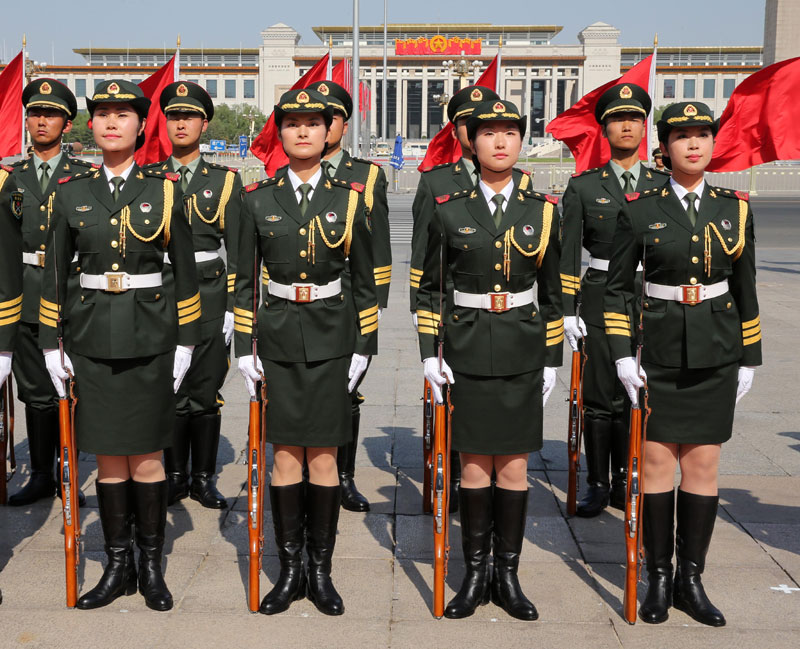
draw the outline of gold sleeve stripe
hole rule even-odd
[[[253,318],[249,316],[245,316],[238,314],[234,314],[234,321],[236,322],[247,323],[251,323],[253,319]]]
[[[21,294],[16,298],[2,302],[0,302],[0,310],[10,308],[21,304],[23,299],[23,295]]]
[[[437,335],[437,331],[431,327],[427,327],[419,325],[418,328],[418,333],[422,334],[431,335]]]
[[[234,330],[238,332],[248,334],[252,334],[252,326],[247,326],[236,323],[234,326]]]
[[[546,342],[546,346],[553,346],[562,343],[564,339],[564,335],[562,331],[561,335],[555,338],[547,338]]]
[[[385,278],[387,279],[376,280],[375,282],[376,286],[380,286],[390,284],[391,282],[391,278]]]
[[[393,266],[389,265],[387,266],[379,267],[375,267],[374,270],[376,273],[381,272],[387,271],[391,271],[392,267]]]
[[[378,329],[378,325],[377,320],[375,322],[369,325],[363,326],[362,325],[361,331],[361,335],[366,335],[375,331]]]
[[[9,314],[8,317],[0,317],[0,326],[4,326],[13,324],[21,320],[21,310],[13,314]]]
[[[575,283],[580,283],[580,277],[578,276],[574,276],[562,273],[560,273],[561,280],[568,281]]]
[[[419,326],[426,326],[437,327],[439,321],[434,320],[429,318],[421,317],[418,315],[417,321]]]
[[[563,317],[556,321],[548,322],[547,323],[547,329],[552,329],[558,327],[564,328],[563,327],[564,321]]]
[[[605,330],[606,335],[618,335],[627,337],[631,338],[631,334],[628,329],[609,327],[607,326]]]
[[[743,328],[742,332],[744,336],[752,335],[756,333],[761,331],[761,327],[760,324],[755,325],[755,326],[747,328]]]
[[[40,297],[40,304],[45,307],[53,311],[58,311],[58,305],[54,303],[49,301],[42,297],[41,299]]]
[[[607,322],[612,321],[620,321],[625,323],[629,323],[630,319],[628,315],[609,312],[604,312],[604,318]]]
[[[753,344],[757,342],[761,341],[762,337],[760,331],[757,335],[749,337],[744,338],[743,341],[743,345],[745,346]]]
[[[200,296],[199,292],[194,295],[186,300],[178,301],[177,306],[179,310],[184,309],[190,306],[192,306],[200,301]]]
[[[57,324],[56,320],[49,318],[44,317],[40,311],[39,319],[40,323],[47,326],[54,328],[56,328]]]
[[[233,293],[235,292],[235,288],[233,285],[229,285],[227,289],[228,294],[229,293]]]
[[[743,330],[754,326],[760,324],[760,316],[758,316],[754,319],[749,321],[743,322],[742,323],[742,328]]]
[[[418,318],[428,318],[434,320],[435,322],[439,322],[440,318],[439,314],[427,311],[421,310],[417,310],[417,314]]]
[[[578,292],[574,289],[570,288],[562,287],[562,293],[570,295],[576,295],[577,293]]]
[[[195,312],[189,314],[182,317],[179,316],[178,323],[180,327],[200,318],[201,314],[201,309],[198,308]]]
[[[420,269],[416,269],[412,267],[411,269],[410,267],[410,274],[415,275],[421,276],[423,272],[424,271]]]
[[[418,289],[420,286],[419,282],[414,282],[413,279],[410,283],[410,286],[413,288]]]
[[[184,319],[191,316],[195,314],[201,314],[202,310],[200,304],[198,304],[193,307],[188,307],[185,309],[179,309],[178,314],[179,320]]]
[[[5,309],[0,309],[0,318],[4,318],[12,316],[21,313],[22,305],[18,304],[17,306],[11,308]]]
[[[231,273],[227,275],[228,280],[235,280],[236,276],[236,274],[235,273]]]
[[[59,315],[57,311],[45,308],[44,306],[40,306],[40,315],[53,319],[57,319]]]
[[[373,315],[365,318],[360,319],[360,323],[361,327],[363,327],[370,324],[378,322],[378,315],[377,313]]]
[[[238,307],[234,307],[233,311],[235,315],[243,316],[252,320],[252,319],[254,315],[253,311],[242,309]]]
[[[378,304],[374,305],[374,306],[359,312],[359,318],[363,319],[373,314],[377,314],[378,310]]]
[[[377,272],[375,272],[374,275],[376,279],[383,278],[390,278],[392,273],[391,274],[391,269],[387,271]]]

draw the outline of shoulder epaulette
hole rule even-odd
[[[599,171],[603,168],[601,167],[597,167],[589,169],[588,169],[582,172],[572,174],[573,178],[591,174]]]
[[[74,165],[96,169],[100,168],[100,164],[96,163],[86,160],[80,158],[68,157],[69,162]]]
[[[455,163],[449,162],[447,163],[443,163],[438,165],[427,167],[422,170],[422,173],[425,173],[439,169],[450,167]]]
[[[267,178],[263,180],[252,183],[243,188],[243,191],[247,193],[251,192],[262,187],[265,187],[277,183],[280,179],[276,176],[272,176],[274,177]]]
[[[365,164],[375,165],[376,166],[381,167],[380,163],[367,159],[356,157],[351,157],[351,160],[357,162]]]
[[[660,170],[655,168],[651,168],[650,170],[651,172],[656,173],[669,177],[671,176],[671,172],[665,169],[666,170]]]
[[[357,182],[350,182],[349,187],[350,185],[350,188],[360,193],[363,193],[365,186],[364,184]]]
[[[738,191],[719,187],[715,187],[711,189],[718,195],[724,196],[729,198],[741,200],[745,201],[749,201],[749,192]]]
[[[438,204],[442,204],[452,200],[463,198],[470,196],[475,191],[472,189],[464,189],[459,191],[448,194],[437,196],[435,199]]]
[[[164,175],[165,178],[174,182],[176,182],[180,180],[180,174],[173,172],[165,172]]]
[[[628,202],[632,202],[639,199],[642,195],[642,193],[638,192],[633,192],[635,193],[631,193],[625,194],[626,199]]]
[[[4,164],[0,164],[0,168],[9,173],[12,173],[13,171],[13,166],[6,165]]]
[[[75,174],[69,176],[65,176],[58,179],[58,184],[63,184],[72,180],[77,180],[83,178],[87,178],[92,176],[97,173],[97,169],[91,168],[85,171]]]
[[[206,162],[207,166],[214,169],[225,171],[229,171],[239,173],[239,168],[233,167],[228,166],[212,162]]]
[[[14,168],[18,167],[28,162],[28,161],[29,160],[24,158],[12,163],[11,167]]]
[[[155,162],[146,164],[141,166],[141,169],[145,170],[154,169],[159,169],[166,170],[169,168],[166,161]]]
[[[180,178],[180,174],[168,171],[168,165],[162,165],[159,167],[146,167],[141,170],[147,175],[152,177],[165,178],[176,183]]]
[[[660,195],[664,188],[665,187],[655,187],[648,189],[641,192],[637,192],[626,194],[625,196],[628,202],[632,202],[641,198],[646,198]]]

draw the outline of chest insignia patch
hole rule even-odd
[[[280,221],[283,217],[279,215],[270,215],[265,217],[266,222],[274,223]]]
[[[533,236],[535,232],[535,230],[533,226],[528,224],[525,224],[522,229],[524,234],[528,236]]]
[[[600,197],[595,199],[597,204],[605,205],[611,202],[609,198],[604,197]]]
[[[721,225],[724,230],[729,231],[730,231],[732,227],[732,222],[727,219],[725,219],[721,221]]]
[[[78,206],[74,209],[78,212],[82,212],[80,213],[91,211],[94,207],[90,205],[80,205],[82,206]]]
[[[650,230],[658,230],[663,229],[667,227],[667,224],[662,222],[656,222],[658,223],[653,223],[648,226]]]
[[[462,227],[458,229],[458,233],[468,235],[476,233],[476,229],[471,227]]]
[[[151,204],[144,202],[140,204],[140,209],[142,213],[148,213],[150,212],[152,208]]]
[[[327,222],[332,223],[336,222],[338,218],[337,214],[334,212],[328,212],[325,216]]]
[[[213,196],[213,191],[209,189],[207,189],[203,191],[203,194],[204,198],[209,199]]]
[[[11,193],[11,209],[12,213],[17,220],[21,219],[23,212],[23,196],[21,192],[17,191]]]

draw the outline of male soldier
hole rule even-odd
[[[365,186],[364,194],[372,237],[375,282],[378,297],[379,313],[387,306],[392,266],[388,210],[386,177],[380,166],[370,161],[354,158],[342,148],[342,141],[348,130],[348,121],[352,113],[353,103],[350,94],[341,86],[330,81],[322,81],[309,85],[308,89],[315,90],[325,96],[334,113],[327,141],[327,148],[321,165],[327,177],[350,182],[355,181]],[[352,441],[338,449],[337,461],[341,490],[341,503],[344,510],[360,512],[369,511],[369,502],[358,490],[354,482],[355,459],[358,443],[360,419],[360,403],[365,399],[358,391],[359,383],[351,394],[352,400]],[[366,372],[361,377],[362,382]]]
[[[45,243],[51,222],[54,195],[59,179],[85,170],[92,164],[61,154],[62,135],[70,131],[77,112],[77,100],[67,86],[53,79],[42,78],[29,83],[23,91],[22,101],[26,111],[26,127],[33,143],[32,156],[15,164],[10,182],[22,193],[23,275],[23,296],[21,320],[15,350],[13,367],[21,401],[25,402],[27,431],[30,453],[31,477],[27,485],[8,499],[10,506],[23,506],[58,493],[53,467],[59,438],[58,397],[45,365],[38,341],[38,315],[43,276]],[[84,496],[80,493],[80,505],[84,504]]]
[[[166,86],[160,97],[160,106],[166,117],[168,135],[173,147],[172,157],[156,166],[180,174],[186,212],[193,233],[194,253],[202,305],[201,327],[203,342],[195,347],[190,368],[177,393],[174,446],[165,450],[165,464],[169,485],[169,505],[188,496],[208,508],[223,509],[228,505],[213,483],[221,428],[220,408],[224,402],[219,393],[229,366],[229,346],[233,332],[233,303],[242,183],[235,169],[207,162],[199,153],[200,139],[214,115],[213,101],[200,85],[186,81],[179,81]],[[167,291],[172,285],[172,267],[165,267]],[[227,259],[227,271],[219,250],[224,240]],[[188,468],[191,449],[191,488]]]
[[[22,214],[22,195],[14,190],[8,181],[12,168],[2,165],[0,169],[0,390],[11,371],[12,358],[22,310],[22,264],[21,260],[22,248],[20,221]]]
[[[663,155],[660,147],[656,147],[652,153],[653,157],[653,161],[655,165],[655,169],[663,172],[668,173],[663,161]]]
[[[598,516],[608,504],[622,510],[625,505],[628,435],[628,405],[609,353],[604,324],[602,307],[612,240],[618,216],[625,203],[624,195],[664,184],[669,175],[645,167],[639,160],[639,146],[645,134],[645,122],[652,103],[646,91],[635,84],[618,84],[606,91],[597,102],[594,115],[610,145],[611,157],[607,165],[572,176],[563,198],[561,273],[565,319],[565,334],[572,349],[577,349],[577,340],[586,335],[586,359],[583,388],[585,415],[584,441],[588,473],[588,491],[577,507],[578,517]],[[581,245],[590,252],[589,268],[581,281],[580,275]],[[576,316],[577,293],[581,294],[581,312]],[[609,456],[611,460],[611,480],[609,484]]]

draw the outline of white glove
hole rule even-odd
[[[260,358],[257,358],[256,364],[254,364],[252,353],[239,358],[238,363],[238,367],[240,372],[244,378],[250,396],[255,398],[256,390],[256,383],[263,379],[263,366]]]
[[[382,314],[383,308],[379,307],[378,312],[378,321],[380,321]]]
[[[351,393],[355,388],[359,380],[368,367],[369,360],[370,356],[353,353],[348,374],[349,381],[348,384],[348,393]]]
[[[570,346],[574,351],[578,351],[578,340],[588,335],[585,323],[581,318],[574,316],[564,316],[564,328],[565,336]]]
[[[745,366],[740,366],[738,372],[738,383],[736,399],[737,404],[750,390],[752,387],[755,371],[755,367]]]
[[[415,311],[411,313],[412,318],[412,322],[415,329],[416,331],[418,328],[418,317],[416,311]]]
[[[451,384],[455,383],[452,371],[444,359],[442,359],[442,369],[440,373],[438,357],[430,357],[423,360],[424,377],[431,385],[435,402],[441,404],[443,400],[441,388],[445,383]]]
[[[638,375],[636,369],[636,360],[632,357],[626,357],[616,361],[617,374],[619,379],[623,385],[634,407],[638,406],[638,389],[644,386],[644,382],[647,378],[644,368],[640,366]]]
[[[556,384],[556,368],[550,367],[544,367],[543,372],[543,406],[546,404]]]
[[[74,370],[71,361],[65,352],[63,355],[63,367],[61,360],[61,352],[57,349],[45,349],[43,351],[46,367],[55,388],[60,398],[65,398],[66,394],[63,382],[69,379],[71,374],[74,376]]]
[[[233,335],[234,329],[234,316],[232,312],[225,311],[222,330],[224,337],[225,344],[227,347],[230,343]]]
[[[0,387],[2,386],[6,379],[9,375],[11,371],[12,364],[12,360],[13,352],[0,352]]]
[[[176,394],[185,376],[190,367],[194,346],[186,346],[178,345],[176,348],[173,368],[174,390]]]

